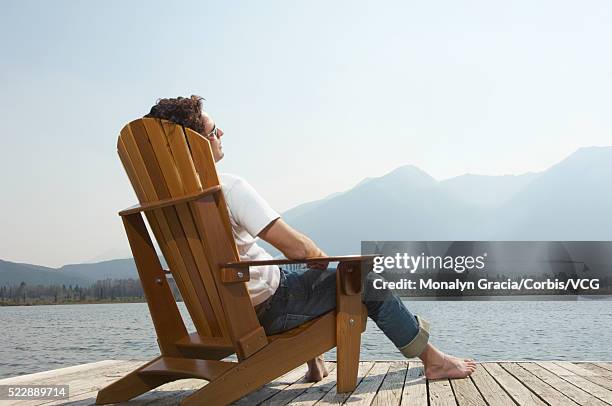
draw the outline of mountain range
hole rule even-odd
[[[564,160],[542,172],[518,175],[490,176],[467,174],[439,182],[417,167],[409,165],[400,167],[380,177],[364,179],[351,189],[333,194],[323,199],[303,204],[282,213],[285,221],[311,238],[330,255],[359,253],[361,240],[448,240],[524,240],[566,241],[587,240],[612,240],[612,190],[608,185],[612,185],[612,147],[590,147],[579,149]],[[138,277],[132,259],[119,259],[95,263],[67,265],[59,269],[0,261],[0,285],[17,284],[24,280],[27,284],[70,283],[88,284],[98,279]],[[264,243],[271,253],[278,254],[276,250]]]
[[[381,177],[363,181],[350,190],[319,201],[305,204],[285,212],[283,216],[287,222],[316,241],[328,254],[333,255],[359,252],[361,240],[421,240],[425,241],[444,240],[536,240],[555,241],[592,240],[612,240],[612,188],[604,186],[612,184],[612,147],[590,147],[580,149],[562,161],[542,172],[511,176],[465,175],[442,181],[437,181],[415,166],[403,166]]]

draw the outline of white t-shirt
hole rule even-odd
[[[243,179],[235,175],[224,173],[219,174],[222,188],[228,208],[233,234],[241,260],[268,260],[274,258],[256,243],[258,234],[268,225],[281,216],[257,193],[254,188]],[[253,305],[258,305],[273,295],[278,287],[280,279],[280,269],[275,265],[250,267],[250,280],[247,284],[248,291],[252,301]]]

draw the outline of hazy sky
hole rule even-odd
[[[198,94],[207,98],[207,108],[226,133],[223,140],[226,156],[219,170],[243,175],[279,211],[353,186],[364,177],[379,176],[403,164],[415,164],[439,180],[467,173],[504,174],[543,170],[582,146],[612,145],[612,17],[610,1],[440,1],[418,2],[299,1],[219,2],[191,1],[13,1],[3,1],[0,17],[0,132],[2,139],[0,225],[0,259],[53,266],[90,260],[127,247],[117,211],[136,202],[116,153],[116,137],[123,124],[146,113],[158,97]]]

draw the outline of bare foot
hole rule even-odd
[[[427,379],[458,378],[465,378],[472,374],[476,370],[476,365],[473,360],[461,359],[443,354],[442,363],[431,363],[425,367],[425,375]]]
[[[315,358],[307,362],[308,370],[305,376],[305,380],[308,382],[317,382],[321,380],[329,374],[329,373],[325,365],[323,355]]]
[[[431,344],[427,344],[426,348],[419,357],[423,361],[426,379],[459,378],[464,378],[472,374],[476,368],[476,363],[470,359],[462,359],[444,354],[432,345]]]

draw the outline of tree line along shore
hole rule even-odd
[[[0,306],[13,306],[55,304],[80,304],[145,302],[143,290],[139,279],[129,279],[111,279],[99,280],[89,286],[69,285],[29,285],[22,281],[19,285],[0,286]],[[173,279],[168,279],[169,285],[177,301],[183,301]]]

